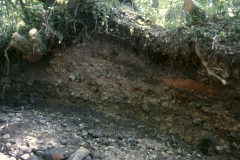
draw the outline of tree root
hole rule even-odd
[[[9,45],[5,50],[5,56],[7,60],[7,75],[3,89],[2,98],[3,100],[4,98],[4,96],[7,83],[9,74],[9,60],[8,56],[7,51],[11,46]]]
[[[200,53],[197,43],[195,46],[195,51],[198,56],[200,59],[204,67],[206,68],[208,75],[212,76],[218,79],[222,82],[223,85],[226,85],[227,84],[226,80],[225,80],[216,74],[208,67],[208,62],[207,64],[206,60],[204,60]]]
[[[45,33],[48,37],[49,32],[48,34],[46,31],[48,30],[49,31],[55,36],[59,39],[59,43],[60,45],[63,39],[62,33],[61,35],[59,32],[55,31],[48,25],[44,23],[41,24],[46,27]]]

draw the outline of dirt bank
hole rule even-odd
[[[33,103],[37,100],[46,100],[50,98],[54,98],[58,100],[74,103],[81,101],[85,101],[107,112],[148,123],[167,134],[175,134],[190,144],[202,148],[204,136],[211,134],[216,139],[216,143],[207,142],[207,147],[218,146],[221,148],[215,151],[222,154],[231,154],[239,158],[240,122],[239,116],[240,106],[239,98],[240,96],[238,75],[239,71],[239,66],[234,66],[229,79],[228,85],[224,86],[220,81],[207,76],[205,69],[197,59],[184,61],[184,58],[175,59],[164,57],[162,61],[158,64],[152,63],[152,59],[145,55],[140,54],[126,42],[120,43],[106,36],[100,37],[96,34],[93,39],[80,38],[76,38],[73,43],[65,47],[57,48],[52,54],[47,56],[41,61],[34,63],[16,63],[11,65],[10,70],[10,75],[5,97],[9,101],[4,101],[4,103],[11,103],[10,97],[28,98],[29,102]],[[228,146],[226,149],[222,146]]]

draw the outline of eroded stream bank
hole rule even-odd
[[[7,105],[11,103],[10,97],[27,97],[30,103],[35,103],[36,100],[42,100],[53,99],[70,102],[76,104],[80,101],[85,101],[106,112],[151,124],[155,128],[168,134],[175,134],[188,143],[196,147],[205,146],[201,149],[207,154],[228,154],[239,158],[240,134],[240,124],[239,113],[240,109],[239,96],[240,98],[238,77],[239,66],[235,66],[228,85],[224,87],[219,81],[206,76],[205,71],[195,55],[191,60],[185,61],[182,59],[169,59],[163,56],[162,62],[158,64],[153,64],[147,55],[142,55],[132,48],[126,43],[125,44],[116,42],[111,39],[99,40],[96,35],[95,39],[87,40],[83,40],[76,38],[72,45],[56,49],[52,55],[45,57],[42,61],[32,64],[16,63],[10,66],[10,71],[9,84],[6,91],[6,96],[9,101],[3,102]]]

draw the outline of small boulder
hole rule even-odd
[[[80,147],[76,152],[71,155],[70,156],[68,160],[81,160],[85,157],[90,153],[89,150],[86,149],[82,147]]]

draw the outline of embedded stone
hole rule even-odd
[[[142,109],[145,111],[143,112],[149,113],[151,109],[150,108],[148,105],[149,104],[143,104]]]

